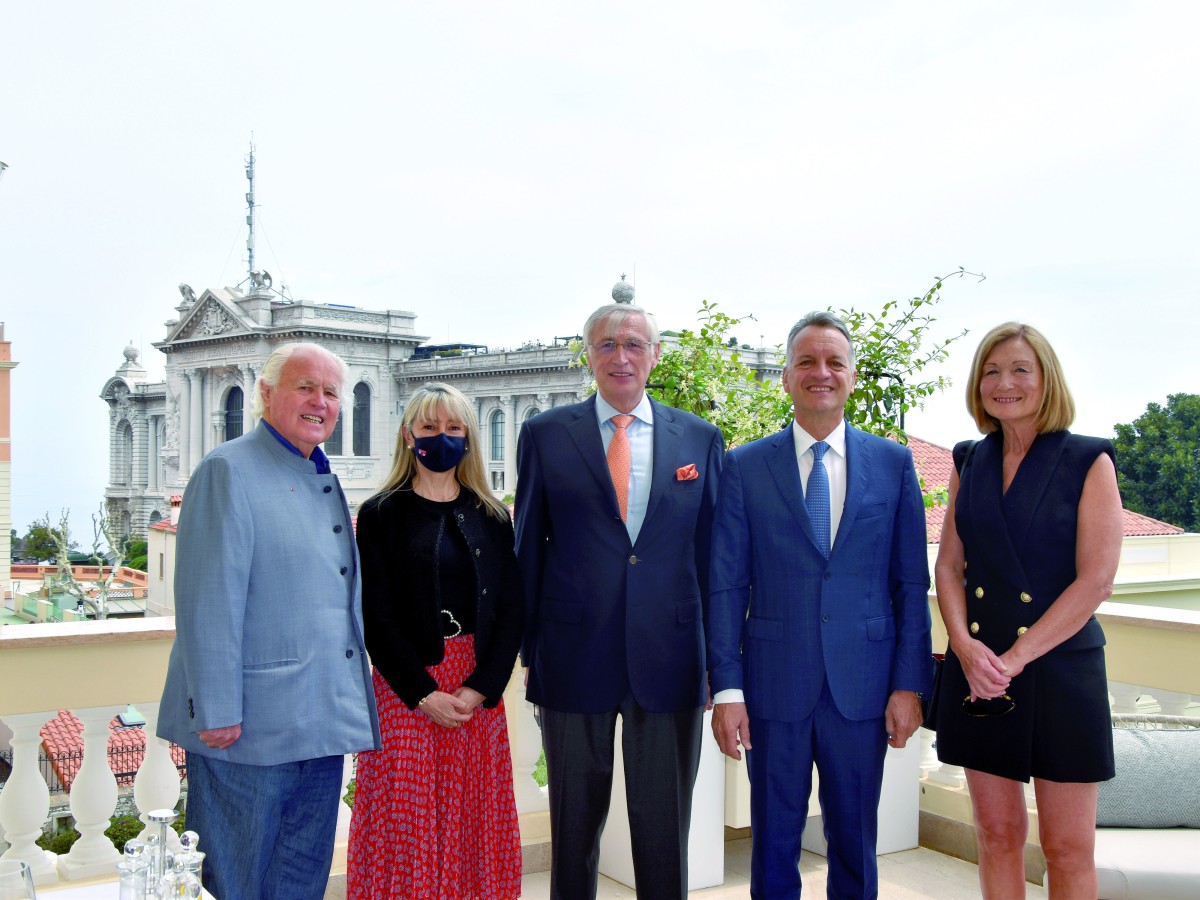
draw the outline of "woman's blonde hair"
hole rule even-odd
[[[414,392],[405,408],[396,441],[392,468],[384,483],[374,496],[383,499],[399,490],[410,490],[419,464],[405,442],[405,434],[417,420],[435,421],[443,410],[449,418],[463,423],[466,428],[466,453],[456,468],[455,476],[461,486],[475,495],[477,504],[498,519],[507,522],[509,518],[507,507],[493,496],[488,486],[481,456],[477,449],[481,444],[478,422],[470,401],[457,389],[445,383],[434,382],[425,384]]]
[[[985,411],[980,392],[984,365],[996,347],[1005,342],[1017,338],[1025,340],[1035,354],[1042,375],[1042,398],[1035,422],[1036,430],[1040,433],[1064,430],[1070,427],[1075,417],[1075,407],[1057,356],[1047,339],[1033,326],[1014,322],[1008,322],[995,327],[985,335],[975,354],[966,393],[967,407],[981,433],[987,434],[998,430],[1000,422]]]

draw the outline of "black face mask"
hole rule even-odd
[[[443,433],[438,435],[419,437],[414,437],[413,453],[420,464],[434,472],[444,472],[456,467],[463,458],[466,451],[466,438],[453,436]]]

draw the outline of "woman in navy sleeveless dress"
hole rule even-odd
[[[1092,613],[1111,593],[1122,541],[1122,522],[1112,446],[1108,441],[1069,433],[1075,410],[1055,353],[1043,336],[1030,326],[1007,323],[990,331],[975,354],[967,396],[969,409],[985,438],[955,447],[956,468],[935,571],[939,605],[950,639],[934,712],[939,759],[967,769],[985,896],[1024,896],[1027,816],[1022,782],[1035,781],[1041,840],[1056,897],[1094,897],[1097,890],[1093,856],[1097,782],[1113,777],[1113,750],[1101,628]]]

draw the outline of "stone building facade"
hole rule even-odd
[[[207,289],[198,298],[186,284],[164,340],[153,345],[165,356],[165,380],[150,383],[134,346],[124,349],[124,361],[100,392],[109,407],[110,474],[105,496],[108,512],[126,533],[145,534],[149,526],[169,517],[169,497],[182,493],[192,470],[208,450],[254,427],[250,403],[257,377],[270,353],[284,342],[313,341],[341,356],[349,366],[339,427],[324,447],[354,509],[377,489],[390,468],[397,430],[407,397],[421,384],[435,379],[451,383],[474,401],[481,426],[486,463],[492,487],[499,497],[513,491],[516,478],[516,438],[521,422],[540,411],[584,398],[591,378],[584,369],[570,366],[571,352],[565,345],[486,353],[467,344],[442,356],[416,351],[427,338],[416,333],[416,313],[395,310],[377,311],[291,300],[259,280],[245,293],[235,288]]]

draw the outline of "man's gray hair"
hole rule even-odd
[[[829,311],[814,311],[807,314],[793,325],[788,334],[786,348],[786,365],[790,367],[792,360],[792,345],[797,335],[805,328],[812,326],[832,328],[841,332],[846,339],[849,347],[849,362],[851,369],[854,369],[855,359],[853,340],[847,325],[841,318]]]
[[[590,315],[584,325],[583,334],[585,345],[591,344],[594,330],[602,325],[611,323],[613,327],[618,327],[632,315],[642,315],[647,323],[650,343],[659,343],[660,339],[659,327],[654,316],[641,307],[632,304],[622,303],[611,303],[600,307]]]
[[[336,363],[340,373],[339,396],[348,376],[348,366],[340,357],[320,345],[309,342],[297,342],[282,345],[273,351],[264,365],[256,381],[252,399],[252,414],[255,420],[262,418],[265,408],[262,396],[262,389],[264,385],[271,388],[277,388],[282,369],[290,358],[299,352],[314,352]]]

